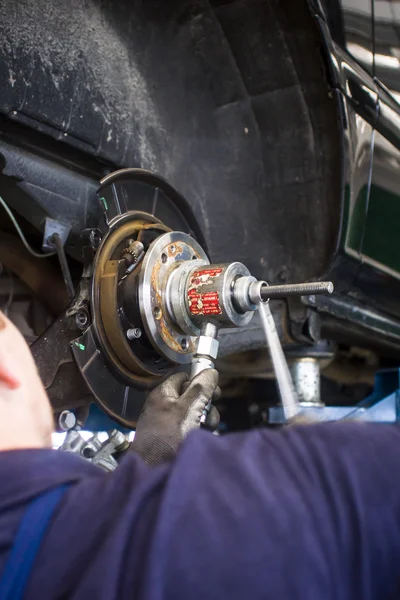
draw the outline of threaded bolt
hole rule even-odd
[[[310,283],[307,283],[288,285],[263,286],[260,292],[261,297],[263,301],[275,298],[283,298],[295,296],[305,296],[323,294],[332,294],[334,290],[334,286],[332,282],[314,282]]]
[[[142,330],[139,328],[130,328],[132,329],[128,329],[126,333],[128,339],[131,340],[137,339],[140,338],[142,334]]]
[[[72,429],[76,426],[77,421],[76,417],[74,413],[68,410],[65,410],[60,413],[58,421],[59,427],[64,431],[68,431]]]
[[[126,437],[121,431],[115,429],[110,432],[109,439],[113,444],[115,448],[118,452],[122,452],[128,448],[130,444]]]

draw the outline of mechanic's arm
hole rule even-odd
[[[106,590],[108,594],[100,597],[137,598],[144,600],[185,599],[320,600],[380,600],[395,597],[400,579],[400,483],[398,475],[400,436],[397,427],[352,424],[299,426],[277,432],[263,430],[218,437],[203,431],[192,432],[181,446],[175,460],[158,467],[148,467],[132,451],[114,473],[84,479],[70,490],[40,551],[29,597],[51,597],[55,587],[48,573],[57,573],[57,587],[67,595],[73,580],[89,590]]]
[[[310,425],[273,432],[264,430],[218,437],[202,431],[193,431],[181,445],[174,460],[151,468],[132,451],[113,474],[107,474],[75,457],[43,449],[49,445],[52,422],[49,404],[27,347],[21,336],[0,313],[0,449],[14,452],[0,452],[5,478],[1,481],[3,520],[12,521],[25,500],[23,489],[38,489],[36,482],[45,480],[46,487],[67,481],[71,483],[41,545],[26,598],[78,597],[155,599],[189,598],[193,600],[208,598],[303,599],[371,600],[396,597],[400,578],[400,483],[398,475],[400,436],[398,427],[361,424]],[[8,541],[0,535],[0,549],[5,553]]]
[[[182,444],[177,457],[166,475],[152,538],[160,554],[154,557],[148,575],[162,563],[162,577],[158,591],[170,590],[165,597],[200,598],[218,597],[344,599],[390,598],[400,590],[400,481],[397,477],[400,449],[400,431],[397,426],[368,425],[363,423],[295,426],[276,432],[262,430],[216,438],[204,432],[193,434]],[[185,393],[181,392],[185,376],[181,374],[172,377],[151,393],[138,424],[138,447],[151,464],[163,458],[172,458],[188,430],[199,428],[201,414],[218,381],[216,371],[207,370],[198,376]]]

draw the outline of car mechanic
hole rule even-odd
[[[215,599],[390,599],[399,593],[400,536],[400,485],[396,478],[400,437],[397,426],[354,423],[292,426],[278,431],[260,430],[218,437],[200,429],[201,413],[218,386],[218,373],[212,369],[201,372],[187,387],[187,375],[175,374],[150,393],[138,425],[134,443],[116,471],[109,474],[71,454],[51,450],[53,419],[50,406],[26,342],[10,321],[0,313],[0,600],[73,598],[77,599]]]

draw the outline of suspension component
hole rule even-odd
[[[155,385],[180,365],[191,366],[192,377],[204,368],[213,366],[218,350],[218,331],[222,328],[244,327],[249,324],[260,302],[277,297],[330,292],[332,284],[320,282],[293,286],[270,286],[253,278],[246,266],[239,262],[211,264],[198,227],[186,201],[163,179],[144,170],[125,169],[105,177],[98,192],[99,204],[102,208],[103,218],[92,232],[96,232],[96,240],[90,236],[84,249],[84,273],[77,294],[64,314],[52,329],[55,337],[62,335],[70,342],[73,356],[91,393],[106,413],[126,427],[134,427],[150,387]],[[52,352],[44,356],[42,352],[39,359],[51,383],[68,357]]]

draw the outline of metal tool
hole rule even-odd
[[[298,400],[270,310],[266,303],[271,298],[289,295],[332,293],[334,285],[330,282],[321,282],[283,286],[269,286],[265,281],[257,281],[243,264],[237,262],[226,264],[210,264],[198,245],[185,234],[174,232],[161,235],[145,255],[139,290],[140,309],[145,329],[155,345],[168,357],[180,362],[191,361],[191,377],[195,376],[204,369],[213,368],[218,351],[217,335],[220,328],[246,326],[259,306],[263,324],[286,418],[291,419],[297,412]],[[204,412],[202,422],[207,420]]]
[[[67,328],[70,322],[76,327],[77,337],[71,341],[72,353],[88,388],[103,409],[125,427],[134,427],[150,387],[156,385],[179,365],[190,367],[192,378],[202,370],[213,366],[218,353],[218,331],[224,328],[247,327],[260,304],[274,298],[330,293],[334,290],[331,282],[317,282],[293,285],[273,286],[255,279],[241,262],[211,264],[204,246],[186,231],[196,230],[178,210],[171,217],[168,206],[179,206],[180,199],[175,190],[159,177],[142,170],[123,170],[105,177],[97,196],[104,211],[104,223],[99,222],[96,230],[99,243],[88,245],[86,256],[91,257],[84,270],[85,274],[74,302],[69,308],[62,322]],[[268,342],[284,407],[293,404],[295,396],[291,391],[293,387],[278,337],[274,331],[272,316],[267,310]],[[160,215],[165,208],[166,222],[178,223],[184,231],[172,231],[153,214],[135,211],[144,184],[151,207]],[[287,408],[288,419],[294,410]],[[84,320],[79,313],[86,311]]]
[[[255,311],[271,298],[296,295],[330,293],[334,290],[331,282],[321,282],[283,286],[270,286],[264,281],[257,281],[250,273],[246,266],[239,262],[211,264],[204,250],[190,235],[180,232],[166,232],[156,236],[147,248],[141,241],[133,239],[145,228],[163,229],[161,224],[146,223],[142,217],[142,221],[125,222],[102,241],[94,265],[92,312],[94,323],[79,340],[74,340],[73,351],[78,363],[83,359],[81,371],[89,386],[97,393],[102,394],[104,389],[112,389],[112,381],[105,387],[98,387],[100,371],[93,380],[93,356],[99,359],[98,351],[93,355],[93,349],[97,336],[102,342],[102,348],[109,349],[111,358],[116,357],[125,378],[128,371],[136,372],[136,377],[164,375],[176,364],[191,365],[191,378],[204,369],[213,367],[218,353],[218,332],[221,328],[244,327],[249,324]],[[275,328],[271,312],[267,308],[262,312],[266,335],[286,417],[291,418],[295,413],[296,396],[291,378]],[[120,409],[125,413],[133,392],[127,388]],[[205,411],[202,421],[207,420]],[[103,366],[102,379],[105,375]]]
[[[299,402],[298,397],[282,348],[271,311],[268,303],[259,303],[259,310],[264,331],[271,358],[272,364],[274,369],[283,410],[286,421],[288,421],[296,415],[299,409]]]
[[[276,299],[297,296],[308,296],[326,294],[332,294],[334,289],[333,282],[311,282],[313,283],[308,283],[285,285],[275,285],[273,286],[263,285],[260,291],[261,298],[264,302],[270,299]]]
[[[115,429],[107,433],[107,439],[103,441],[100,438],[98,433],[93,434],[88,440],[84,439],[80,432],[72,429],[67,433],[64,441],[58,450],[76,454],[88,461],[93,463],[107,471],[112,471],[117,468],[118,462],[115,457],[124,452],[129,448],[129,442],[126,437],[122,432]]]

